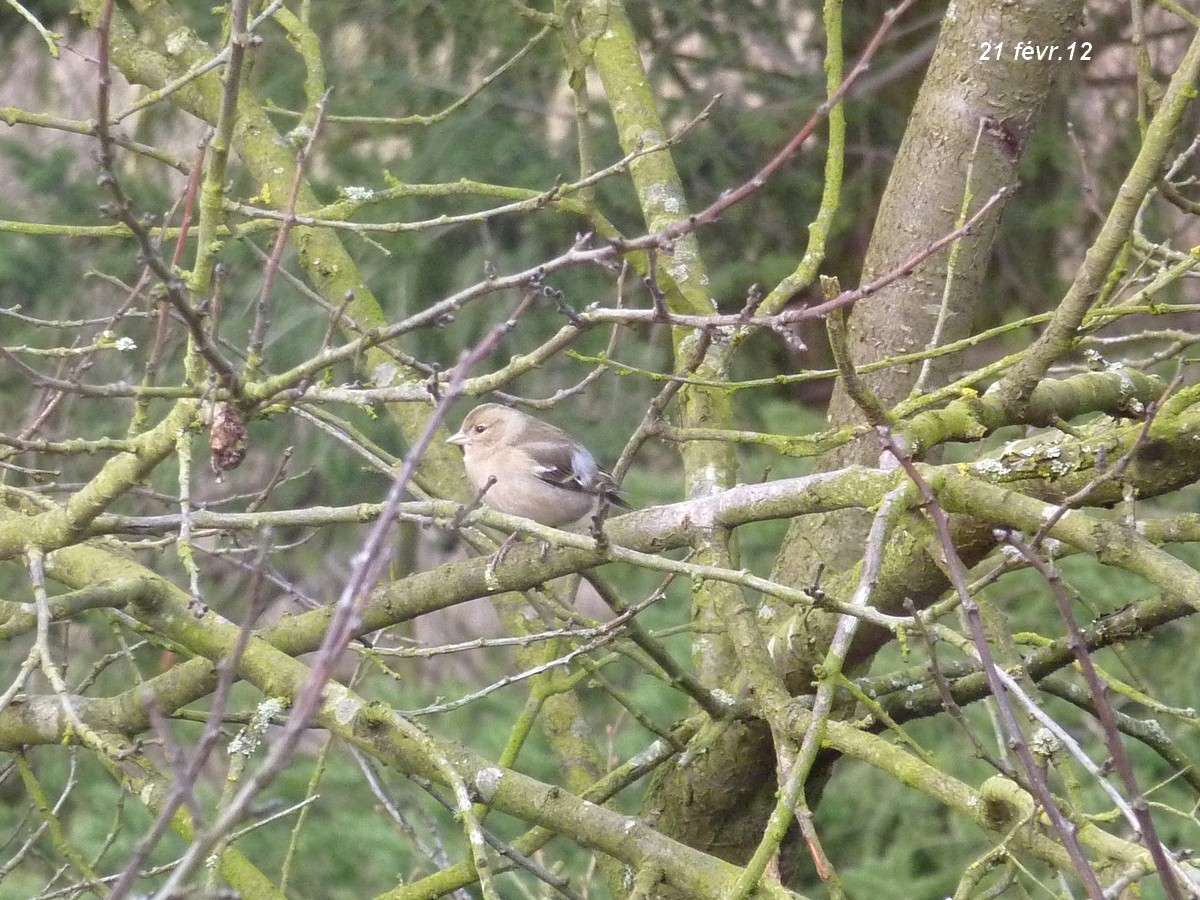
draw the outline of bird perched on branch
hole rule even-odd
[[[515,409],[489,403],[474,408],[462,421],[459,431],[446,440],[463,448],[466,472],[475,489],[483,492],[482,501],[500,512],[532,519],[542,524],[555,527],[571,524],[594,512],[600,504],[628,507],[618,494],[612,477],[600,469],[589,450],[560,429]]]

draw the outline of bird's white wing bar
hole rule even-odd
[[[526,445],[522,449],[533,461],[532,472],[541,480],[570,490],[591,491],[595,489],[599,469],[589,451],[574,442],[562,443],[539,442]]]

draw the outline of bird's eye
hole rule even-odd
[[[481,433],[486,430],[487,426],[480,424],[475,426],[473,430],[477,433]]]

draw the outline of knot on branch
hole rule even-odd
[[[984,782],[980,789],[980,798],[983,804],[982,815],[986,826],[998,830],[1006,829],[1019,820],[1029,818],[1034,814],[1035,806],[1033,798],[1015,782],[1010,779],[997,775]]]
[[[471,783],[478,800],[484,803],[492,803],[497,794],[504,775],[503,771],[496,767],[487,767],[480,770]]]

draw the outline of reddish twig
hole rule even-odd
[[[192,787],[212,752],[220,735],[225,711],[241,658],[250,640],[256,623],[265,606],[262,588],[263,572],[266,562],[266,541],[254,568],[250,594],[251,598],[250,608],[232,653],[218,664],[218,679],[208,717],[192,758],[185,763],[180,759],[177,774],[153,824],[134,850],[107,900],[120,900],[129,893],[140,874],[142,867],[167,829],[180,805],[194,803]],[[146,700],[151,706],[152,721],[157,708],[155,695],[149,694]]]
[[[493,351],[537,296],[531,291],[526,293],[512,315],[495,328],[461,358],[452,373],[451,381],[441,399],[431,412],[422,433],[412,445],[393,482],[382,512],[354,559],[354,567],[335,605],[320,646],[311,665],[309,678],[297,693],[287,720],[258,770],[245,781],[208,830],[196,838],[162,890],[162,894],[182,884],[194,868],[240,818],[249,803],[278,773],[292,756],[318,705],[338,659],[352,640],[358,627],[365,599],[384,573],[394,551],[392,536],[397,518],[396,513],[419,464],[453,401],[458,397],[470,369]]]
[[[838,105],[869,67],[872,59],[881,46],[897,19],[914,4],[916,0],[904,0],[883,14],[880,24],[855,63],[838,88],[819,104],[804,124],[780,150],[747,181],[737,188],[722,193],[720,197],[702,211],[672,224],[653,235],[656,240],[651,243],[650,236],[622,243],[628,249],[645,249],[653,245],[660,246],[694,230],[697,226],[716,222],[726,210],[744,201],[761,190],[772,177],[795,155],[833,108]]]
[[[231,391],[237,392],[237,377],[232,368],[212,343],[203,325],[203,316],[193,308],[187,297],[187,288],[172,268],[161,259],[146,229],[134,213],[129,200],[115,175],[112,138],[109,129],[108,118],[111,77],[109,58],[110,31],[113,14],[113,0],[106,0],[97,27],[99,75],[98,79],[96,135],[100,146],[101,183],[108,188],[113,198],[113,212],[118,220],[127,226],[138,242],[144,261],[163,285],[167,299],[185,321],[193,337],[197,349]]]
[[[270,302],[276,275],[289,234],[296,221],[296,207],[306,168],[325,117],[326,105],[332,89],[328,89],[316,105],[316,116],[311,130],[305,143],[297,154],[292,182],[285,210],[283,222],[279,229],[265,268],[248,346],[247,378],[252,379],[260,364],[266,334],[270,324]]]
[[[1183,895],[1176,880],[1168,855],[1157,835],[1145,797],[1138,786],[1129,757],[1120,738],[1113,709],[1108,701],[1106,687],[1098,674],[1073,611],[1070,598],[1056,568],[1010,530],[1003,530],[997,536],[1017,550],[1026,561],[1039,572],[1050,588],[1066,628],[1071,649],[1087,682],[1113,765],[1125,786],[1144,841],[1153,860],[1168,900],[1183,900]]]
[[[966,567],[955,548],[948,516],[938,501],[932,488],[907,452],[893,436],[885,424],[876,426],[881,440],[919,490],[927,513],[932,520],[945,557],[947,571],[966,617],[975,649],[997,707],[1006,738],[1020,760],[1029,784],[1059,835],[1075,869],[1091,900],[1104,900],[1104,891],[1078,840],[1076,826],[1067,819],[1055,801],[1045,778],[1021,732],[991,653],[979,608],[969,590]]]

